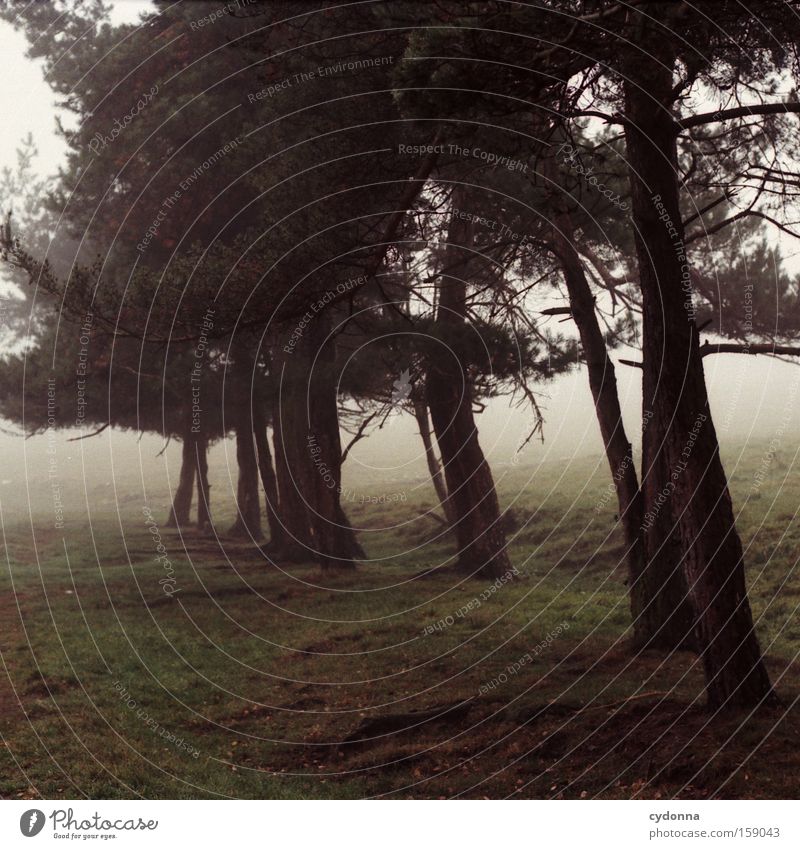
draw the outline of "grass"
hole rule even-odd
[[[631,654],[627,644],[628,615],[621,546],[612,500],[602,501],[609,474],[600,458],[496,470],[502,502],[514,510],[512,556],[521,578],[493,588],[487,581],[457,579],[445,572],[418,578],[423,570],[448,561],[452,547],[432,518],[418,515],[434,505],[426,482],[362,482],[347,507],[371,559],[352,574],[324,577],[314,565],[271,565],[253,546],[223,538],[161,530],[179,590],[170,598],[159,583],[165,573],[141,516],[139,499],[128,497],[58,531],[40,506],[32,524],[18,518],[3,529],[7,560],[1,579],[0,796],[8,798],[216,798],[505,797],[794,798],[800,788],[797,652],[800,647],[798,552],[800,488],[789,458],[776,457],[764,468],[765,445],[752,445],[725,455],[747,555],[751,599],[760,637],[784,706],[751,716],[732,713],[713,716],[704,709],[702,670],[693,655]],[[361,496],[403,491],[406,500],[360,504]],[[157,518],[167,513],[164,492],[147,498]],[[231,506],[216,511],[218,528],[229,525]]]

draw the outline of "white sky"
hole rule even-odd
[[[27,41],[24,35],[5,22],[0,22],[0,54],[3,58],[4,80],[0,90],[0,115],[4,116],[0,129],[0,168],[6,166],[14,167],[16,162],[16,150],[21,139],[29,132],[33,133],[40,152],[38,167],[42,174],[55,173],[65,153],[65,146],[55,133],[56,98],[45,81],[42,65],[26,58]],[[136,21],[140,13],[153,5],[147,0],[118,0],[112,4],[111,21],[116,24]]]

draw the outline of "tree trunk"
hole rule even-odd
[[[634,648],[656,648],[666,650],[690,647],[693,643],[693,615],[678,551],[670,544],[669,528],[662,535],[664,543],[645,560],[643,534],[643,500],[633,459],[632,447],[624,428],[614,368],[596,314],[594,297],[581,259],[575,247],[574,227],[563,195],[555,188],[550,199],[552,226],[550,240],[553,251],[561,266],[568,292],[572,317],[578,330],[600,430],[616,493],[620,519],[624,529]],[[556,187],[558,176],[551,162],[547,167]]]
[[[291,554],[316,559],[322,567],[353,568],[355,559],[365,556],[341,507],[341,445],[339,432],[336,381],[334,370],[335,345],[327,333],[327,322],[324,315],[318,315],[305,326],[302,336],[290,352],[281,352],[280,386],[273,418],[280,515]]]
[[[166,525],[170,527],[184,528],[189,524],[193,494],[195,471],[194,439],[188,432],[184,437],[182,445],[182,458],[178,486],[175,492],[170,513]]]
[[[445,479],[440,462],[436,455],[432,442],[428,407],[423,396],[415,393],[413,399],[414,412],[418,425],[424,448],[426,461],[438,500],[444,514],[448,526],[452,528],[455,523],[452,507],[448,497]]]
[[[735,527],[733,509],[709,407],[693,307],[679,201],[676,126],[671,114],[674,98],[672,71],[675,62],[668,43],[655,28],[641,40],[642,51],[626,70],[626,136],[632,195],[632,205],[643,309],[643,392],[646,426],[643,437],[644,527],[665,512],[680,532],[684,567],[696,616],[696,633],[704,664],[709,705],[714,708],[725,706],[754,706],[771,695],[771,687],[756,636],[746,590],[742,545]],[[645,532],[645,552],[648,556],[649,532]]]
[[[632,577],[630,588],[632,614],[634,618],[634,642],[642,648],[653,648],[667,651],[677,648],[698,651],[694,609],[685,574],[680,530],[670,510],[665,510],[651,523],[644,523],[645,506],[653,503],[654,494],[664,489],[671,476],[664,453],[651,464],[642,495],[642,507],[640,512],[642,544],[641,572]]]
[[[270,532],[269,551],[278,552],[282,547],[285,535],[280,521],[277,480],[270,451],[268,434],[264,414],[259,411],[256,416],[254,423],[254,430],[259,472],[265,499],[266,511]]]
[[[496,577],[507,575],[512,569],[506,548],[507,544],[492,474],[480,446],[472,409],[471,390],[464,361],[458,351],[452,350],[436,362],[430,363],[427,371],[426,394],[434,430],[441,454],[448,494],[447,502],[454,515],[458,550],[457,568],[468,573]],[[466,310],[467,288],[465,280],[472,234],[471,224],[458,216],[453,216],[449,226],[444,270],[439,277],[439,299],[436,322],[446,337],[449,328],[466,331]],[[465,209],[462,189],[456,187],[451,203],[454,209]]]
[[[258,465],[249,410],[245,410],[247,416],[243,415],[236,427],[236,453],[238,469],[237,494],[237,518],[229,533],[236,536],[247,537],[255,540],[262,539],[260,511],[260,500],[258,482]]]
[[[283,536],[279,550],[271,553],[276,559],[294,562],[303,562],[313,559],[313,539],[308,508],[302,496],[302,490],[298,480],[303,471],[303,455],[297,456],[296,441],[292,436],[302,425],[302,409],[293,399],[296,389],[290,376],[290,368],[287,364],[283,370],[279,389],[274,399],[272,415],[276,478],[278,493],[277,510]]]
[[[335,343],[329,332],[329,323],[322,314],[310,323],[308,331],[313,359],[308,378],[307,417],[307,451],[313,466],[312,475],[315,508],[312,512],[311,519],[320,565],[324,568],[349,568],[354,566],[354,560],[365,556],[341,507],[341,459],[342,451],[338,418],[337,379],[335,371]]]
[[[258,478],[258,465],[254,440],[251,389],[255,367],[253,357],[244,340],[234,340],[232,344],[233,360],[233,373],[231,381],[231,398],[236,438],[236,454],[238,470],[237,491],[237,519],[229,532],[234,535],[258,540],[262,538]]]
[[[196,442],[197,496],[198,494],[197,525],[199,529],[206,530],[212,528],[210,509],[210,487],[208,480],[207,441],[203,438],[199,438]]]

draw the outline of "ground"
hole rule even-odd
[[[446,563],[452,547],[432,518],[414,519],[434,502],[425,480],[351,490],[347,508],[371,559],[351,574],[323,575],[314,564],[272,564],[250,543],[159,528],[175,578],[173,596],[164,592],[165,565],[155,560],[154,538],[142,519],[141,498],[114,496],[60,530],[42,509],[30,523],[14,513],[3,526],[7,561],[0,582],[2,617],[0,688],[0,796],[7,798],[387,797],[658,798],[796,798],[800,788],[800,724],[797,652],[800,647],[798,551],[800,484],[779,456],[764,464],[766,445],[751,444],[746,452],[726,451],[747,559],[752,605],[781,706],[752,714],[711,714],[704,707],[702,671],[694,655],[630,652],[624,564],[602,457],[496,470],[502,503],[513,508],[512,557],[518,577],[495,583],[428,569]],[[230,525],[230,505],[217,505],[216,522],[220,532]],[[158,521],[166,515],[166,496],[147,498]],[[397,497],[387,503],[360,502],[389,491]]]

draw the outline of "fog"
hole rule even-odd
[[[73,442],[79,431],[56,431],[27,438],[10,435],[10,424],[0,438],[3,460],[0,476],[0,504],[5,522],[51,514],[55,483],[65,506],[66,520],[81,522],[96,512],[129,514],[146,502],[164,510],[177,481],[180,464],[180,445],[174,442],[166,447],[161,437],[107,430],[97,436]],[[765,444],[772,444],[784,462],[791,465],[800,441],[800,369],[793,364],[765,357],[721,355],[706,359],[713,412],[729,472],[733,472],[739,453],[748,449],[763,452]],[[600,438],[584,368],[580,368],[538,388],[545,420],[543,442],[537,435],[518,451],[531,430],[532,418],[529,410],[513,406],[507,398],[494,398],[477,418],[481,441],[500,485],[505,474],[516,467],[529,469],[528,486],[535,487],[535,468],[541,463],[567,466],[570,460],[594,456],[599,473],[606,474]],[[427,471],[415,420],[409,414],[396,414],[354,446],[344,466],[343,486],[379,491],[392,482],[428,486]],[[226,514],[233,509],[237,471],[234,440],[228,439],[214,446],[209,455],[213,510]],[[637,435],[641,401],[638,369],[619,365],[618,376],[628,434]],[[343,445],[352,437],[343,431]]]
[[[4,461],[0,479],[0,501],[5,512],[25,512],[47,490],[49,461],[56,456],[60,481],[81,482],[76,496],[93,494],[109,504],[132,497],[140,500],[149,487],[163,497],[176,481],[180,457],[179,445],[165,446],[156,436],[107,431],[96,437],[73,442],[78,431],[39,435],[26,440],[7,432],[16,430],[9,424],[0,438]],[[534,421],[530,408],[509,397],[493,398],[477,419],[482,445],[498,479],[510,465],[533,466],[543,462],[563,463],[573,458],[602,454],[602,446],[584,368],[575,366],[568,374],[534,387],[545,419],[542,437],[535,436],[523,446]],[[705,364],[716,427],[727,455],[752,441],[767,442],[776,438],[792,456],[800,433],[799,371],[797,365],[769,358],[726,354],[707,357]],[[57,107],[38,63],[24,58],[25,38],[3,22],[0,26],[0,47],[5,58],[5,84],[0,90],[0,105],[4,119],[0,132],[0,167],[14,167],[19,140],[32,132],[40,151],[39,167],[44,175],[56,172],[66,149],[54,130],[56,114],[69,121]],[[415,420],[407,414],[395,414],[353,447],[344,469],[345,483],[424,480],[427,473]],[[641,408],[641,384],[638,369],[618,364],[617,375],[627,431],[637,446]],[[210,459],[216,502],[233,495],[237,467],[232,439],[214,446]],[[134,20],[148,2],[114,3],[114,21]],[[636,352],[617,352],[613,356],[637,359]],[[343,445],[348,443],[352,435],[342,432]]]

